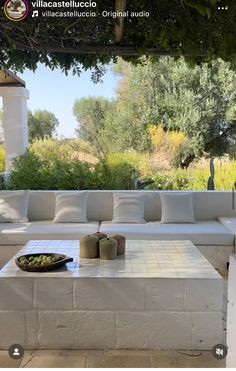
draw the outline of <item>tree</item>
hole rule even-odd
[[[114,108],[106,115],[105,124],[100,134],[101,140],[103,145],[107,150],[109,152],[121,152],[129,150],[134,150],[142,152],[150,149],[150,143],[146,129],[148,124],[143,117],[145,116],[147,107],[144,106],[145,101],[145,97],[142,90],[139,92],[135,83],[130,74],[131,71],[137,71],[129,64],[125,64],[127,71],[127,76],[125,73],[122,79],[119,83],[117,89],[117,94]]]
[[[120,84],[117,92],[116,107],[120,114],[113,119],[119,121],[119,129],[118,138],[116,137],[117,123],[114,132],[112,125],[105,125],[104,132],[112,133],[114,142],[121,143],[119,148],[148,150],[147,129],[149,124],[161,125],[165,131],[171,130],[184,133],[187,139],[184,143],[179,154],[180,161],[191,162],[195,157],[204,155],[213,156],[219,156],[228,152],[231,144],[236,142],[236,94],[235,90],[236,80],[236,74],[231,68],[230,64],[219,60],[213,61],[210,66],[206,64],[190,68],[182,58],[177,62],[170,58],[164,57],[153,63],[144,59],[142,64],[135,67],[122,61],[117,65],[116,70],[121,76]]]
[[[3,127],[3,123],[2,118],[3,120],[3,111],[0,107],[0,143],[1,145],[4,141],[4,134]]]
[[[15,23],[2,16],[0,26],[0,66],[18,71],[22,71],[27,68],[32,70],[36,69],[39,61],[52,69],[58,68],[67,73],[70,69],[76,74],[80,74],[82,68],[87,69],[94,69],[94,80],[99,79],[104,71],[103,66],[113,60],[119,55],[135,63],[139,62],[139,57],[145,54],[158,56],[169,54],[175,56],[190,56],[193,61],[197,63],[201,60],[206,61],[218,57],[235,62],[236,36],[236,24],[235,20],[236,8],[236,0],[227,0],[227,7],[224,0],[151,0],[128,0],[126,9],[130,15],[125,19],[123,37],[119,44],[115,44],[114,30],[118,20],[114,15],[116,1],[104,0],[96,2],[96,7],[87,9],[96,15],[89,17],[81,17],[72,21],[70,17],[63,17],[48,18],[41,15],[42,9],[39,9],[39,17],[28,17],[27,21],[17,24],[17,33]],[[145,12],[150,16],[143,17],[131,16],[132,12],[138,13]],[[54,8],[55,11],[68,11],[68,8]],[[103,16],[104,10],[108,16]],[[51,10],[49,7],[43,10]],[[78,7],[78,11],[84,10]]]
[[[41,138],[42,139],[46,137],[52,137],[55,133],[56,129],[59,125],[59,121],[58,120],[54,114],[48,111],[44,110],[36,110],[33,114],[29,109],[28,116],[28,121],[29,137],[29,141],[32,142],[32,140],[37,138],[37,139]]]
[[[82,139],[88,141],[96,147],[98,152],[102,150],[99,139],[102,130],[105,124],[105,120],[108,113],[112,108],[114,104],[113,102],[109,100],[102,97],[87,97],[89,98],[84,98],[75,101],[73,108],[73,112],[79,124],[78,128],[76,130],[77,135]]]
[[[14,11],[18,11],[18,9],[21,5],[21,1],[19,0],[12,0],[11,2],[11,6]]]

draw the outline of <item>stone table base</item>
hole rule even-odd
[[[0,349],[7,349],[12,343],[20,343],[27,349],[211,349],[216,343],[222,343],[223,332],[222,319],[223,279],[189,241],[127,241],[126,256],[113,261],[89,260],[79,259],[78,241],[30,241],[17,255],[30,252],[62,252],[74,257],[75,262],[68,264],[68,270],[44,273],[31,273],[20,271],[12,259],[0,272]]]

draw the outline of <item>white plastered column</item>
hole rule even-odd
[[[11,169],[13,159],[25,153],[28,145],[28,126],[27,119],[28,115],[27,106],[27,99],[29,99],[29,92],[26,88],[22,87],[12,87],[6,86],[4,87],[0,87],[0,95],[3,99],[3,127],[5,139],[6,163],[6,169],[7,171]]]

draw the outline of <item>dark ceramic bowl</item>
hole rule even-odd
[[[15,259],[16,264],[21,270],[31,272],[44,272],[53,271],[63,267],[66,263],[74,261],[72,260],[74,259],[63,254],[49,253],[31,253],[33,254],[28,254],[20,256]],[[30,266],[19,261],[22,257],[28,258],[32,256],[33,257],[38,257],[42,255],[54,257],[58,260],[56,262],[50,263],[42,266],[38,266],[34,265]]]

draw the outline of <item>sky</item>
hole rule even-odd
[[[79,125],[73,115],[72,108],[75,101],[77,99],[90,96],[102,96],[108,98],[115,98],[115,89],[119,78],[112,73],[109,67],[103,79],[103,83],[94,84],[91,80],[91,71],[82,72],[80,76],[73,75],[70,72],[68,76],[58,70],[51,71],[47,66],[39,65],[38,69],[34,72],[27,70],[22,74],[18,73],[18,76],[22,78],[26,83],[26,86],[30,93],[30,98],[28,101],[28,108],[33,111],[39,109],[43,110],[45,109],[55,114],[60,124],[57,130],[58,137],[70,138],[75,137],[74,129]]]

